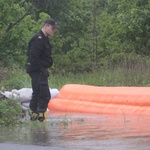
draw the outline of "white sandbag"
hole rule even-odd
[[[55,88],[51,89],[50,87],[51,99],[57,96],[59,92],[58,89]]]
[[[30,88],[23,88],[19,90],[14,89],[12,90],[12,94],[14,97],[14,99],[20,99],[22,103],[27,102],[29,102],[31,100],[32,94],[32,89]]]
[[[20,99],[22,103],[25,103],[30,102],[32,95],[32,88],[23,88],[18,90],[14,89],[11,91],[7,91],[1,92],[6,98],[11,99],[16,99],[14,100]],[[50,90],[51,95],[51,99],[57,96],[59,92],[58,89],[54,88],[53,89],[49,88]]]

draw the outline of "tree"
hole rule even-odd
[[[9,65],[15,62],[22,64],[24,64],[25,63],[27,46],[29,40],[33,35],[33,34],[39,30],[42,23],[46,18],[50,18],[50,16],[44,13],[41,13],[38,20],[36,20],[34,12],[33,13],[34,8],[31,4],[24,1],[23,0],[18,2],[17,0],[1,0],[0,3],[0,8],[2,13],[0,15],[0,52],[1,50],[0,60],[5,64]]]

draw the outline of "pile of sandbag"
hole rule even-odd
[[[0,92],[5,98],[10,99],[16,100],[20,100],[20,101],[24,107],[28,108],[29,107],[29,103],[31,99],[32,95],[32,88],[24,88],[17,90],[18,89],[14,89],[10,91],[3,91],[5,92],[0,91]],[[59,90],[55,88],[49,88],[51,95],[51,99],[57,96],[59,92]]]

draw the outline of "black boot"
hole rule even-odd
[[[37,120],[40,122],[46,122],[46,112],[40,112],[39,111]]]
[[[35,112],[29,112],[30,120],[32,121],[36,121],[38,117],[38,114]]]

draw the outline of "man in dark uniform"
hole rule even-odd
[[[48,103],[51,97],[48,84],[48,79],[49,75],[48,68],[50,68],[52,66],[53,62],[51,55],[52,47],[49,40],[48,36],[53,36],[55,32],[55,31],[58,27],[58,26],[55,20],[51,19],[45,21],[40,32],[39,32],[33,36],[29,42],[27,54],[28,57],[27,62],[27,72],[31,78],[32,88],[33,92],[32,94],[32,98],[29,106],[31,111],[30,116],[32,121],[38,120],[40,122],[44,122],[46,121],[46,117],[45,114],[47,109]]]

